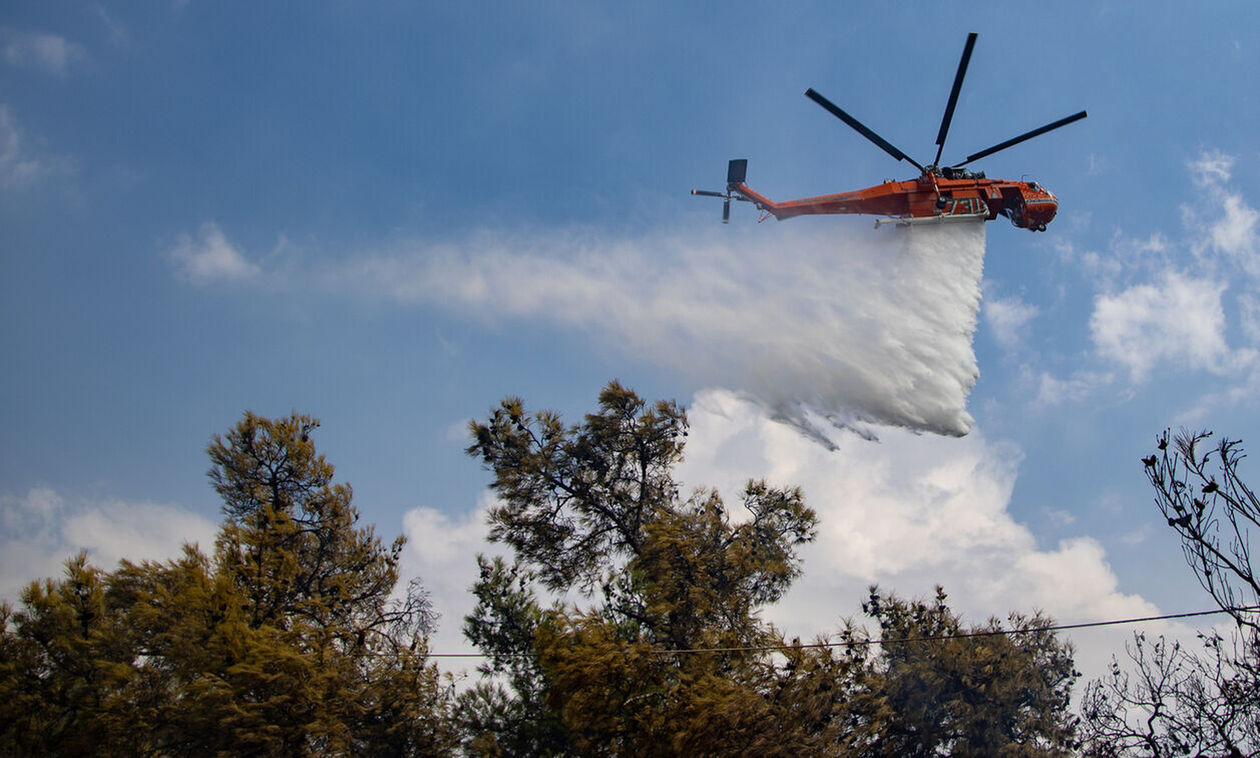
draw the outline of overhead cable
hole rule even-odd
[[[879,639],[851,639],[843,641],[751,646],[675,649],[652,649],[650,653],[658,655],[753,652],[766,652],[825,648],[882,646],[985,637],[1010,636],[1162,621],[1232,613],[1260,612],[1260,605],[1252,606],[1089,622],[1009,629],[995,629],[916,637]],[[428,658],[453,658],[528,657],[535,656],[533,652],[515,653],[429,653]]]

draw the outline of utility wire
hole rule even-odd
[[[778,651],[843,647],[865,647],[877,645],[891,645],[985,637],[1005,636],[1133,624],[1157,621],[1182,619],[1229,613],[1259,612],[1259,606],[1253,606],[1119,619],[1016,629],[1000,629],[963,632],[952,634],[904,638],[882,639],[854,639],[835,642],[822,642],[795,644],[679,649],[652,649],[651,653],[658,655]],[[448,658],[533,657],[535,652],[519,653],[429,653],[429,658]]]

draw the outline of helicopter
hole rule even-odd
[[[731,201],[750,202],[762,212],[762,220],[771,216],[778,220],[805,215],[836,214],[866,214],[883,216],[874,223],[877,228],[883,223],[906,225],[971,220],[994,220],[1000,215],[1010,220],[1015,227],[1044,232],[1058,211],[1058,199],[1037,182],[990,179],[983,173],[962,168],[972,162],[1087,117],[1083,110],[970,155],[957,164],[943,166],[939,163],[977,35],[974,31],[967,38],[936,141],[938,148],[933,162],[923,166],[810,87],[805,95],[897,160],[905,160],[920,170],[919,178],[902,181],[887,179],[881,184],[854,191],[779,202],[773,201],[746,185],[747,158],[729,161],[726,192],[692,190],[693,195],[724,198],[722,223],[729,223]]]

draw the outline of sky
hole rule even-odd
[[[1260,377],[1257,144],[1260,9],[1253,4],[1075,3],[969,8],[936,4],[790,4],[310,2],[296,7],[190,2],[8,2],[0,16],[0,595],[13,599],[27,580],[54,574],[69,553],[87,548],[98,563],[173,555],[183,540],[210,546],[221,514],[206,478],[205,445],[249,410],[274,417],[297,410],[323,420],[316,440],[380,535],[408,534],[404,570],[425,582],[443,619],[432,650],[464,650],[458,631],[485,531],[489,476],[465,451],[468,425],[509,394],[578,421],[608,380],[685,404],[693,427],[680,477],[734,497],[747,477],[803,487],[821,522],[796,589],[766,617],[802,638],[834,630],[876,582],[905,596],[928,596],[939,582],[970,621],[1043,610],[1067,623],[1210,608],[1155,507],[1139,461],[1164,428],[1203,427],[1247,441],[1256,424]],[[743,203],[724,227],[717,201],[689,196],[690,188],[721,189],[728,158],[749,158],[748,184],[776,200],[844,191],[915,175],[801,95],[813,87],[921,162],[928,162],[962,47],[969,31],[980,33],[944,153],[948,162],[1084,108],[1089,118],[977,162],[990,177],[1036,180],[1060,197],[1060,214],[1044,234],[1015,229],[1004,220],[956,229],[874,230],[868,217],[816,217],[764,223]],[[1083,670],[1096,673],[1130,630],[1073,633]]]

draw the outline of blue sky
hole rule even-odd
[[[973,618],[1039,605],[1072,621],[1136,610],[1192,611],[1207,605],[1153,508],[1138,461],[1163,427],[1189,424],[1249,438],[1260,388],[1256,181],[1260,10],[1248,2],[1205,5],[1083,3],[989,7],[933,5],[588,3],[305,3],[301,8],[193,2],[144,4],[10,2],[0,14],[0,419],[0,495],[6,544],[5,593],[84,545],[106,562],[212,534],[218,505],[205,479],[205,443],[248,409],[274,416],[298,409],[324,420],[318,441],[381,534],[411,533],[413,558],[455,631],[455,602],[478,539],[487,476],[464,453],[463,425],[509,393],[576,418],[609,379],[693,406],[692,482],[729,486],[750,475],[803,483],[833,533],[807,587],[784,611],[810,635],[855,608],[867,580],[919,595],[941,580]],[[980,372],[964,408],[976,422],[965,438],[872,425],[878,444],[838,431],[833,452],[776,423],[744,395],[763,356],[812,336],[810,314],[764,281],[788,269],[847,298],[880,241],[864,218],[809,218],[760,224],[746,205],[722,228],[717,203],[688,197],[691,187],[719,189],[728,157],[750,158],[749,183],[773,198],[807,197],[914,175],[801,96],[811,86],[926,163],[967,31],[980,33],[945,152],[947,162],[1083,108],[1090,118],[979,162],[989,176],[1037,179],[1060,197],[1061,214],[1044,235],[988,224],[975,327],[952,356]],[[892,268],[851,310],[893,330],[969,316],[925,314],[911,297],[924,272]],[[862,328],[834,324],[817,345],[833,367]],[[863,522],[870,501],[885,515]]]

